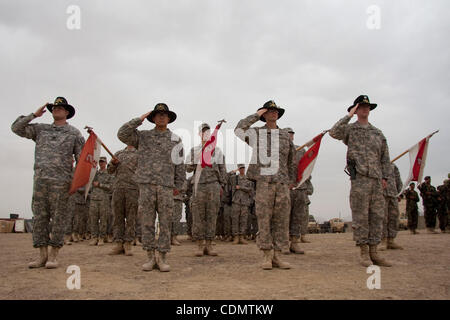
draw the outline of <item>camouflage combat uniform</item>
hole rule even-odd
[[[251,161],[247,171],[247,177],[251,180],[256,182],[255,209],[258,222],[258,230],[257,245],[262,250],[270,250],[274,249],[277,252],[288,250],[289,244],[288,234],[289,230],[289,216],[291,207],[289,185],[294,184],[296,179],[295,174],[295,161],[294,163],[295,151],[294,146],[289,137],[288,129],[268,129],[267,125],[260,127],[250,127],[255,123],[261,119],[257,112],[239,121],[235,129],[235,134],[243,141],[250,145],[253,149]],[[262,162],[261,155],[276,158],[266,164]],[[266,142],[261,142],[267,139]]]
[[[242,176],[239,174],[231,178],[232,194],[232,236],[246,235],[247,227],[247,220],[250,212],[250,208],[252,201],[254,190],[254,186],[253,182],[248,179],[246,175]],[[240,188],[236,190],[236,186],[239,186]]]
[[[418,225],[418,208],[417,203],[420,201],[418,193],[414,190],[406,189],[403,194],[405,196],[406,200],[406,211],[408,218],[408,229],[412,230],[416,230]]]
[[[73,232],[81,236],[82,237],[86,235],[89,231],[88,224],[89,215],[89,211],[88,200],[85,200],[85,188],[83,187],[79,189],[73,194],[75,203],[74,220],[75,223]],[[88,197],[89,199],[89,194]]]
[[[35,117],[33,113],[27,116],[20,116],[11,126],[12,131],[19,136],[33,140],[36,144],[35,150],[34,179],[32,204],[33,218],[33,244],[34,248],[49,246],[59,248],[63,246],[68,217],[67,205],[69,198],[69,190],[72,177],[72,162],[75,155],[77,162],[84,143],[84,139],[79,130],[68,124],[57,126],[53,124],[29,124]]]
[[[232,217],[231,219],[232,211],[232,192],[231,179],[237,174],[234,172],[228,172],[225,177],[225,181],[226,183],[224,187],[223,196],[221,199],[223,208],[223,235],[226,237],[230,237],[232,234]]]
[[[200,161],[202,146],[197,146],[192,148],[187,158],[186,168],[187,172],[194,172],[194,177],[192,178],[193,188],[193,193],[191,203],[191,207],[193,218],[193,238],[196,240],[214,240],[216,229],[216,221],[220,206],[220,194],[226,180],[225,159],[220,149],[216,147],[211,160],[212,168],[207,166],[201,169],[201,173],[198,172],[197,165]],[[195,175],[200,173],[200,177],[198,183],[197,190],[195,190]]]
[[[135,118],[125,124],[118,130],[118,138],[125,144],[134,146],[138,151],[138,164],[135,176],[139,187],[138,214],[142,214],[142,235],[143,249],[147,251],[157,250],[163,253],[170,251],[170,223],[173,213],[174,202],[173,197],[174,188],[181,190],[185,179],[184,157],[181,139],[174,134],[168,129],[164,131],[159,131],[155,128],[150,130],[136,130],[142,123],[141,118]],[[159,230],[158,242],[155,238],[156,232],[156,216],[158,212]],[[172,153],[178,157],[176,161],[172,159]]]
[[[110,192],[112,189],[113,180],[113,176],[108,173],[106,168],[105,170],[98,170],[95,175],[93,182],[99,182],[99,184],[96,188],[92,183],[92,190],[90,198],[89,216],[91,232],[91,236],[94,238],[105,238],[107,234],[107,230],[108,216],[111,209],[110,196]]]
[[[69,195],[69,199],[67,205],[67,217],[65,231],[65,235],[68,236],[72,235],[76,226],[75,205],[75,194]]]
[[[398,167],[394,164],[391,164],[391,175],[388,180],[387,184],[387,188],[383,190],[385,201],[385,213],[383,223],[383,227],[382,238],[395,238],[398,232],[399,214],[398,195],[401,193],[403,185]]]
[[[336,123],[329,132],[330,136],[338,140],[342,140],[348,147],[347,156],[347,163],[352,160],[356,162],[356,178],[351,180],[350,203],[352,214],[353,239],[356,241],[356,245],[368,244],[369,245],[378,245],[381,241],[385,203],[383,195],[382,179],[388,179],[391,171],[388,148],[386,139],[381,131],[370,124],[363,125],[356,121],[356,122],[349,124],[351,117],[347,115]]]
[[[138,153],[136,149],[131,149],[125,148],[117,152],[113,155],[119,160],[119,164],[114,164],[111,159],[107,169],[109,174],[115,175],[113,187],[112,204],[112,210],[114,218],[114,242],[130,242],[134,241],[135,237],[136,220],[138,207],[139,187],[135,180],[135,173],[137,168],[138,158]]]
[[[183,202],[185,205],[185,216],[187,231],[187,235],[191,236],[192,238],[192,220],[191,203],[191,199],[193,190],[192,189],[193,186],[191,182],[192,178],[193,177],[191,177],[186,180],[186,191],[183,197]]]
[[[171,235],[173,237],[179,235],[181,232],[181,223],[183,207],[183,200],[187,187],[187,182],[185,181],[182,188],[177,195],[174,195],[174,208],[172,217],[170,225]]]
[[[448,184],[444,184],[437,187],[438,195],[437,215],[439,220],[439,226],[440,230],[444,232],[445,231],[448,224],[448,209],[447,205],[448,201],[447,197],[449,192],[448,191]]]
[[[436,188],[430,184],[430,186],[424,182],[418,186],[419,191],[420,190],[423,203],[424,211],[424,216],[427,229],[428,228],[435,229],[436,225],[437,205],[437,196],[438,196]]]

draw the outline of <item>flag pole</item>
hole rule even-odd
[[[102,146],[112,158],[118,160],[106,146],[102,141],[100,138],[100,141]],[[92,127],[87,126],[86,125],[84,129],[87,129],[88,134],[89,133],[93,132]]]
[[[409,149],[408,149],[402,153],[398,156],[392,160],[391,161],[392,164],[394,162],[403,156],[411,150]],[[430,138],[435,134],[440,131],[438,130],[434,132],[427,136],[426,138]]]
[[[296,148],[296,151],[302,150],[303,148],[311,146],[314,142],[314,139],[313,139],[309,141],[308,142],[301,146]],[[329,130],[326,130],[322,132],[322,135],[326,134]]]

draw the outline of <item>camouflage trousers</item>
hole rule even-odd
[[[408,228],[409,230],[413,230],[417,229],[418,225],[418,208],[416,207],[414,208],[407,208],[406,211],[408,219]]]
[[[248,222],[247,224],[250,209],[248,206],[239,204],[237,203],[233,203],[232,206],[232,234],[233,236],[244,235],[246,234],[247,226]]]
[[[222,204],[219,209],[218,215],[216,221],[216,236],[223,236],[224,234],[224,222],[223,211],[224,209],[223,204]]]
[[[223,204],[223,235],[226,236],[231,236],[232,232],[232,222],[231,218],[232,212],[232,205],[227,204]]]
[[[74,232],[80,235],[85,235],[88,231],[88,227],[89,209],[86,203],[76,203],[75,205],[74,220],[75,224],[74,225]]]
[[[387,238],[394,238],[397,236],[399,220],[399,212],[398,199],[395,197],[389,197],[385,196],[385,212],[384,216],[383,223],[382,239]]]
[[[289,235],[298,237],[302,234],[307,234],[308,221],[307,208],[307,204],[308,198],[305,190],[300,190],[291,190],[290,192],[291,202],[291,206],[289,224]]]
[[[385,204],[381,179],[371,178],[357,174],[355,179],[351,180],[350,205],[352,212],[352,216],[353,240],[356,241],[356,245],[360,245],[364,244],[375,245],[379,244],[381,240],[384,216]]]
[[[109,198],[106,198],[102,200],[90,200],[89,215],[91,236],[94,238],[104,238],[107,234],[107,221],[110,209],[110,203]]]
[[[171,231],[171,235],[174,236],[179,235],[181,232],[181,222],[182,214],[183,204],[182,200],[180,200],[174,199],[174,204],[173,213],[170,226]]]
[[[74,230],[76,226],[75,206],[75,202],[74,195],[70,195],[72,196],[69,196],[69,200],[67,206],[67,214],[65,231],[65,235],[71,235]]]
[[[138,211],[142,216],[142,237],[143,249],[147,251],[153,250],[157,250],[160,252],[169,252],[171,243],[170,222],[172,217],[174,204],[173,193],[173,188],[158,185],[146,184],[139,184],[139,192]],[[159,233],[157,241],[156,239],[156,219],[158,216],[159,228]]]
[[[123,188],[118,188],[113,190],[112,203],[112,210],[114,218],[113,235],[114,233],[114,242],[131,242],[134,240],[135,236],[136,219],[138,208],[138,204],[139,190]]]
[[[184,201],[185,207],[185,215],[187,231],[187,235],[193,236],[192,235],[192,216],[190,204],[190,201]]]
[[[67,226],[68,213],[67,209],[67,205],[69,198],[69,193],[70,183],[62,183],[58,184],[51,180],[42,179],[38,178],[34,178],[32,202],[33,222],[33,246],[37,248],[45,246],[62,247],[64,243],[64,236]]]
[[[137,209],[137,213],[135,225],[135,237],[139,239],[142,243],[142,223],[143,225],[142,216],[142,212],[138,210]]]
[[[429,206],[425,206],[424,204],[424,213],[425,223],[427,228],[433,228],[433,230],[436,226],[436,218],[437,214],[436,207],[431,205]]]
[[[213,240],[215,237],[217,215],[220,207],[220,185],[217,181],[212,183],[198,184],[196,194],[192,198],[192,206],[191,206],[193,217],[193,238],[196,240]]]
[[[445,230],[448,224],[448,217],[447,208],[444,204],[444,206],[439,207],[437,211],[437,216],[439,220],[439,227],[441,231]]]
[[[113,235],[114,223],[114,215],[112,209],[112,194],[111,197],[109,199],[110,207],[108,211],[107,218],[107,231],[106,231],[108,236],[111,235],[111,236]]]
[[[270,183],[263,181],[257,181],[256,186],[255,207],[258,224],[259,233],[257,239],[257,244],[260,249],[267,250],[273,249],[277,251],[288,250],[289,244],[288,238],[289,228],[289,218],[291,205],[290,202],[290,195],[288,185],[280,183]]]

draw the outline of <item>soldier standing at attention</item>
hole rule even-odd
[[[335,124],[329,132],[330,136],[343,142],[348,147],[347,154],[347,169],[351,177],[350,205],[352,212],[352,224],[354,228],[353,237],[360,249],[360,263],[368,268],[372,263],[381,266],[391,266],[391,263],[380,257],[377,251],[377,246],[381,241],[385,203],[382,190],[387,187],[387,181],[391,174],[389,154],[386,138],[381,131],[369,123],[369,114],[378,104],[371,104],[367,95],[361,95],[355,99],[354,104],[347,109],[349,113]],[[356,122],[348,124],[355,112],[358,118]]]
[[[72,176],[72,162],[74,155],[77,162],[85,141],[79,130],[67,123],[67,119],[73,118],[75,111],[74,107],[68,104],[66,99],[58,96],[53,104],[46,104],[27,116],[20,116],[11,126],[12,131],[19,136],[33,140],[36,144],[35,150],[34,179],[32,204],[33,218],[33,247],[39,248],[40,256],[37,260],[30,263],[28,267],[33,268],[45,267],[50,268],[57,268],[58,264],[56,259],[59,249],[63,246],[66,223],[68,217],[67,204],[69,197],[69,192]],[[45,107],[51,112],[54,120],[53,124],[29,124],[33,119],[40,117],[46,112]],[[50,245],[50,252],[47,251]]]
[[[435,187],[431,185],[431,179],[429,175],[424,178],[425,181],[418,186],[419,191],[420,191],[423,203],[424,209],[424,215],[427,231],[427,233],[434,234],[438,233],[435,230],[436,225],[437,205],[437,195],[438,197],[437,191]]]
[[[398,167],[392,163],[391,166],[391,176],[389,176],[388,181],[387,188],[383,190],[383,194],[385,199],[385,213],[383,223],[382,241],[385,242],[386,249],[402,249],[404,248],[394,242],[394,240],[397,236],[399,219],[399,206],[398,204],[399,200],[398,195],[401,193],[403,185]]]
[[[420,201],[418,193],[414,190],[415,188],[415,184],[410,182],[409,189],[405,190],[403,194],[405,196],[406,202],[406,211],[408,219],[408,230],[409,228],[411,234],[417,234],[420,232],[416,231],[418,224],[418,208],[417,203]]]
[[[191,207],[193,218],[193,236],[197,242],[198,249],[195,255],[200,256],[206,255],[217,256],[217,252],[214,249],[212,243],[215,237],[217,216],[220,208],[220,197],[225,185],[225,177],[226,173],[225,164],[225,158],[220,150],[217,146],[212,154],[211,161],[212,167],[200,168],[202,149],[204,145],[210,138],[210,127],[207,123],[200,124],[199,133],[202,142],[201,145],[192,148],[187,158],[187,163],[186,168],[187,172],[194,172],[194,176],[191,181],[194,183]],[[197,191],[195,186],[196,176],[198,180]]]
[[[289,231],[290,197],[289,189],[295,185],[295,148],[289,137],[288,130],[279,128],[276,121],[284,114],[285,110],[277,106],[274,101],[268,101],[255,113],[239,121],[235,129],[236,136],[252,147],[252,158],[247,173],[248,178],[256,182],[255,206],[259,233],[257,239],[257,245],[264,255],[261,268],[268,271],[274,267],[285,269],[291,268],[290,264],[281,260],[281,251],[287,250],[289,245],[288,235]],[[259,120],[267,123],[261,127],[250,127]]]
[[[231,180],[232,192],[232,224],[233,244],[248,244],[245,238],[248,224],[247,220],[250,213],[250,209],[252,202],[254,187],[253,182],[248,179],[245,173],[245,164],[239,164],[238,166],[239,174],[234,176]]]
[[[106,242],[107,232],[107,221],[110,208],[111,205],[109,195],[112,188],[113,176],[108,173],[106,168],[107,164],[107,159],[103,155],[99,160],[100,169],[96,173],[92,185],[92,192],[90,198],[89,216],[91,232],[91,240],[89,245],[96,246],[94,245],[102,246]]]
[[[138,152],[134,146],[128,145],[122,150],[115,153],[114,157],[107,166],[108,173],[115,176],[113,186],[112,205],[113,219],[114,223],[113,230],[115,245],[109,255],[115,255],[123,253],[127,256],[132,256],[131,249],[132,243],[135,239],[135,229],[138,206],[139,188],[135,180],[135,174],[138,162]]]
[[[449,191],[448,188],[448,184],[447,180],[444,180],[443,184],[437,187],[438,197],[437,215],[439,220],[439,227],[441,231],[441,233],[446,233],[446,228],[448,224],[448,209],[447,204],[449,200],[447,199]]]
[[[170,110],[165,103],[157,103],[153,110],[122,125],[118,132],[118,138],[125,144],[134,146],[138,151],[138,163],[135,176],[139,187],[138,212],[142,213],[142,235],[143,249],[147,251],[148,261],[143,266],[143,271],[150,271],[157,267],[161,272],[170,272],[170,267],[165,258],[171,247],[170,232],[170,224],[174,205],[173,196],[179,193],[186,178],[184,164],[184,153],[181,139],[170,131],[166,126],[176,120],[176,114]],[[136,130],[145,119],[156,125],[152,130]],[[156,233],[155,225],[157,214],[159,223],[159,235],[158,240],[155,239]],[[158,250],[158,256],[155,255]]]

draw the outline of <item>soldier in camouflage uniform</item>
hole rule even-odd
[[[281,251],[286,250],[289,245],[288,234],[289,230],[290,198],[289,190],[295,184],[295,149],[286,129],[280,129],[277,125],[277,120],[283,115],[285,110],[279,107],[272,101],[268,101],[255,113],[239,121],[235,129],[235,135],[253,148],[252,159],[247,171],[247,177],[251,180],[256,182],[255,208],[258,221],[258,230],[257,244],[264,254],[263,262],[261,266],[265,271],[276,267],[287,269],[291,268],[290,264],[281,260]],[[261,127],[250,127],[259,120],[267,123]]]
[[[183,201],[185,205],[185,217],[186,221],[187,231],[188,240],[193,240],[192,235],[192,222],[191,203],[191,199],[193,190],[192,188],[193,186],[191,180],[192,182],[192,176],[186,180],[186,191],[183,198]]]
[[[392,266],[389,262],[380,257],[377,251],[377,247],[381,240],[385,203],[382,190],[387,187],[387,181],[391,174],[388,146],[386,139],[381,131],[369,123],[368,119],[370,111],[378,105],[369,103],[369,98],[364,94],[355,99],[354,104],[346,110],[350,113],[337,122],[329,132],[330,136],[341,141],[348,146],[347,157],[347,169],[351,176],[350,204],[352,212],[353,237],[360,249],[361,264],[366,267],[372,264],[383,266]],[[349,122],[356,112],[358,118],[356,122],[349,124]]]
[[[217,252],[214,250],[212,241],[215,239],[216,221],[220,206],[220,197],[226,182],[225,158],[220,150],[217,146],[212,154],[211,161],[212,167],[207,166],[201,169],[201,156],[203,145],[210,139],[210,127],[207,123],[200,124],[199,133],[202,140],[202,144],[191,149],[190,153],[187,158],[186,168],[187,172],[195,172],[192,181],[194,185],[191,206],[193,217],[193,236],[197,243],[196,257],[205,255],[217,256]],[[196,178],[198,182],[196,187]]]
[[[406,211],[408,219],[408,230],[409,228],[411,234],[417,234],[420,232],[416,231],[418,224],[418,208],[417,203],[420,201],[418,193],[414,190],[415,186],[415,184],[414,183],[410,183],[409,188],[403,192],[403,196],[405,197],[406,201]]]
[[[427,231],[429,233],[433,234],[437,233],[435,230],[436,225],[437,205],[437,199],[438,195],[437,191],[435,187],[431,185],[431,179],[428,175],[424,179],[425,181],[418,186],[419,191],[420,191],[423,203],[424,211],[424,215]]]
[[[187,182],[185,181],[182,188],[179,193],[180,194],[174,195],[174,207],[173,214],[170,225],[171,235],[171,245],[173,245],[180,246],[181,244],[178,240],[177,236],[180,234],[181,230],[181,222],[183,206],[183,200],[187,187]]]
[[[114,177],[108,173],[106,168],[107,164],[107,160],[106,157],[100,157],[99,162],[100,169],[96,173],[92,185],[92,192],[90,198],[89,218],[91,231],[91,241],[89,244],[93,246],[97,245],[100,246],[104,245],[107,235],[107,222],[108,216],[111,206],[109,197],[113,182]]]
[[[65,229],[68,218],[67,204],[69,197],[69,192],[72,175],[72,164],[73,156],[78,161],[84,143],[84,139],[79,130],[68,124],[66,120],[72,118],[76,110],[62,97],[57,97],[53,105],[48,103],[41,107],[37,111],[26,116],[20,116],[11,126],[12,131],[19,136],[33,140],[36,144],[35,153],[33,197],[32,201],[33,221],[33,247],[39,248],[40,256],[37,260],[30,263],[28,267],[33,268],[45,267],[50,268],[56,268],[58,264],[56,259],[59,249],[63,246]],[[45,107],[51,112],[54,120],[53,124],[29,124],[33,119],[40,117],[46,112]],[[47,251],[50,245],[50,252]]]
[[[85,187],[81,187],[73,194],[74,200],[74,217],[75,215],[74,221],[74,225],[72,237],[73,241],[76,242],[80,241],[83,239],[87,239],[87,231],[88,233],[87,225],[89,217],[89,208],[87,204],[87,198],[85,201]]]
[[[449,201],[449,199],[447,199],[449,192],[448,187],[449,189],[449,184],[446,179],[442,185],[441,185],[437,187],[438,197],[437,215],[439,220],[439,227],[441,231],[441,233],[446,233],[446,228],[448,224],[448,209],[447,205]]]
[[[223,225],[224,241],[233,241],[232,232],[232,216],[231,218],[232,212],[232,187],[231,180],[235,177],[237,170],[232,170],[226,174],[225,179],[226,183],[225,185],[222,199],[221,199],[223,207]]]
[[[247,226],[247,220],[250,213],[250,209],[254,192],[254,183],[248,179],[245,173],[245,164],[239,164],[238,166],[239,174],[231,178],[232,198],[232,226],[233,244],[248,244],[245,237]]]
[[[158,103],[153,110],[124,124],[118,131],[118,138],[126,144],[134,146],[138,151],[138,164],[135,176],[139,187],[138,212],[142,213],[142,233],[143,249],[147,251],[149,261],[143,265],[143,271],[150,271],[156,267],[162,272],[170,272],[170,267],[165,258],[171,247],[170,232],[170,224],[174,205],[173,196],[179,193],[186,178],[184,164],[184,154],[182,140],[167,128],[168,123],[172,123],[176,118],[176,114],[170,110],[166,104]],[[136,130],[145,119],[156,125],[152,130]],[[156,233],[156,221],[157,213],[159,222],[159,235],[158,240],[155,239]],[[160,253],[156,257],[156,250]]]
[[[139,188],[135,178],[135,174],[138,162],[138,152],[134,146],[128,145],[126,148],[115,153],[114,157],[107,166],[108,173],[115,176],[113,187],[112,206],[112,210],[114,218],[114,241],[115,245],[109,255],[125,254],[127,256],[132,256],[131,247],[132,243],[135,239],[135,229],[138,206]]]
[[[398,195],[401,193],[403,185],[398,167],[392,163],[391,166],[391,175],[388,179],[387,188],[383,190],[383,194],[385,199],[385,213],[383,223],[382,241],[385,242],[385,249],[402,249],[404,248],[394,242],[394,240],[397,236],[399,220],[399,204],[398,206],[399,199]]]

